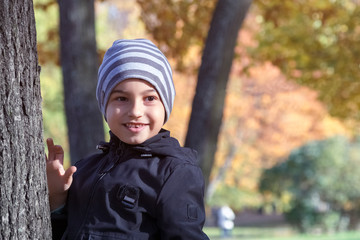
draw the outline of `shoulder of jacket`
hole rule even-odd
[[[108,152],[98,152],[100,153],[95,153],[91,155],[90,155],[87,157],[81,159],[75,163],[75,166],[78,167],[83,165],[90,164],[95,161],[96,162],[100,159],[104,157]]]
[[[193,167],[198,168],[199,166],[197,160],[197,156],[194,154],[190,154],[187,149],[183,148],[179,148],[178,152],[176,155],[172,155],[166,156],[161,160],[169,167],[170,171],[172,171],[178,167],[188,167],[192,168]]]

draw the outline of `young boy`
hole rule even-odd
[[[54,145],[52,139],[47,140],[49,152],[47,160],[47,169],[50,205],[54,220],[65,214],[67,222],[62,239],[174,239],[199,240],[209,238],[201,231],[205,220],[203,197],[203,178],[201,170],[196,164],[196,154],[193,150],[181,147],[176,139],[172,138],[167,130],[162,129],[163,124],[168,120],[173,104],[175,93],[171,69],[167,59],[152,42],[143,39],[115,41],[113,45],[106,53],[99,69],[97,91],[97,97],[100,109],[109,125],[111,138],[109,143],[102,143],[97,147],[103,151],[80,161],[65,171],[62,165],[63,151],[61,147]]]

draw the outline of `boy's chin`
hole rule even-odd
[[[129,138],[126,137],[118,138],[122,141],[127,144],[132,145],[136,145],[141,144],[147,140],[148,139],[150,138],[138,136],[137,137],[133,137]]]

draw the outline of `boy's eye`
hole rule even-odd
[[[145,98],[147,99],[145,100],[149,101],[153,101],[157,99],[155,96],[149,96]]]
[[[116,100],[119,101],[127,101],[127,98],[125,97],[117,97]]]

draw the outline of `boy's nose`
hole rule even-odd
[[[142,108],[144,108],[143,104],[139,101],[134,101],[128,113],[129,113],[129,117],[136,118],[138,118],[142,116],[144,111],[144,109]]]

